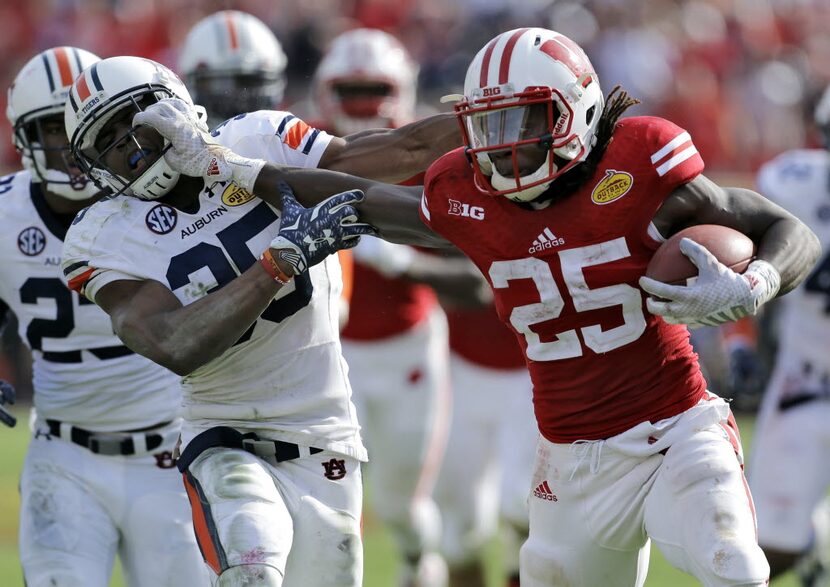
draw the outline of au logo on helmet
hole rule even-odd
[[[591,197],[594,203],[600,205],[608,204],[622,197],[629,192],[633,184],[633,178],[629,173],[622,171],[618,171],[609,169],[604,176],[593,189]]]

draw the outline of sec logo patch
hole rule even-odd
[[[46,243],[46,237],[42,230],[37,227],[32,226],[24,229],[20,232],[17,239],[19,250],[24,254],[28,256],[35,256],[39,254],[45,249]]]
[[[246,203],[253,199],[254,195],[233,183],[229,183],[223,192],[221,199],[224,204],[232,207],[241,205]]]
[[[633,185],[633,177],[628,173],[622,171],[610,170],[606,170],[606,175],[598,183],[593,190],[591,196],[592,200],[595,204],[602,205],[608,204],[623,197],[627,193],[628,193]]]
[[[177,221],[177,211],[173,208],[164,204],[158,204],[151,209],[147,214],[145,219],[147,227],[153,232],[161,235],[169,233],[175,228]]]

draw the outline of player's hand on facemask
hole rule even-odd
[[[232,181],[245,190],[252,193],[254,184],[259,173],[265,164],[264,160],[243,158],[229,149],[217,143],[194,107],[179,98],[166,98],[149,106],[134,116],[132,124],[151,126],[170,142],[170,148],[164,154],[165,160],[175,170],[185,175],[202,178],[208,183],[220,181]]]
[[[14,427],[18,421],[4,406],[6,404],[15,404],[15,388],[9,383],[3,380],[0,380],[0,421],[8,427]]]
[[[723,264],[706,248],[690,239],[684,237],[680,244],[680,249],[698,269],[699,274],[690,285],[671,285],[644,276],[639,279],[640,287],[652,296],[662,299],[647,298],[647,309],[653,314],[661,316],[666,322],[674,324],[686,324],[690,327],[712,326],[755,314],[760,306],[776,295],[780,286],[780,274],[771,264],[760,260],[752,261],[744,273],[739,274]]]
[[[363,191],[353,190],[334,195],[311,208],[306,208],[297,202],[290,187],[284,182],[280,182],[279,188],[282,210],[279,234],[270,244],[274,256],[290,265],[295,275],[303,272],[337,250],[351,248],[357,245],[361,235],[373,235],[377,232],[371,225],[358,222],[358,214],[353,205],[364,200]]]

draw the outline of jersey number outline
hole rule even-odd
[[[70,291],[59,278],[29,277],[20,288],[20,303],[37,305],[40,300],[54,300],[56,310],[55,319],[35,318],[30,321],[26,330],[26,337],[32,350],[41,351],[45,360],[60,363],[81,363],[82,359],[82,350],[62,351],[43,351],[43,338],[66,338],[70,336],[75,327],[75,316],[73,306],[73,295],[77,295]],[[104,360],[134,354],[129,348],[123,345],[86,349],[99,359]],[[79,305],[93,305],[89,300],[82,296],[78,296]]]
[[[562,277],[577,312],[622,306],[623,324],[607,330],[596,324],[580,328],[585,345],[596,353],[604,353],[637,340],[646,329],[646,318],[643,312],[641,291],[625,283],[589,289],[583,273],[583,268],[615,261],[631,256],[623,236],[607,242],[559,251]],[[557,284],[549,263],[534,256],[522,259],[492,262],[488,272],[494,289],[508,288],[511,280],[532,279],[540,297],[540,302],[514,307],[510,315],[510,323],[525,338],[527,345],[526,358],[536,361],[554,361],[582,356],[584,352],[577,331],[573,329],[558,333],[553,341],[542,341],[537,333],[532,330],[533,325],[558,318],[565,307],[565,300]]]
[[[222,247],[202,242],[171,258],[166,276],[170,289],[174,291],[191,283],[190,275],[200,269],[207,268],[218,283],[206,293],[218,290],[238,276],[237,271],[228,259],[228,255],[241,274],[257,261],[246,243],[259,234],[279,218],[266,202],[261,202],[235,222],[215,233]],[[281,322],[309,304],[313,291],[313,286],[307,271],[294,277],[293,281],[295,289],[277,300],[272,301],[259,317],[275,323]],[[239,344],[249,339],[256,324],[255,321],[235,344]]]

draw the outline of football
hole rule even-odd
[[[688,237],[706,248],[722,263],[739,273],[744,271],[755,256],[755,245],[751,239],[737,230],[721,225],[704,224],[690,227],[676,233],[659,247],[647,266],[646,276],[662,282],[674,284],[685,284],[689,278],[697,277],[698,272],[697,267],[682,253],[679,246],[682,238]]]

